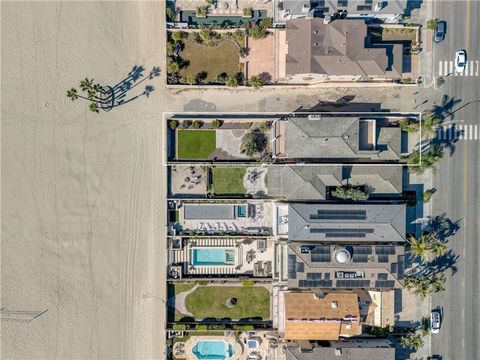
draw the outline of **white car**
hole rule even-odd
[[[465,50],[460,50],[455,53],[455,71],[458,72],[462,72],[465,70],[466,64],[466,54]]]
[[[431,312],[430,321],[430,329],[432,334],[436,334],[439,333],[441,323],[441,319],[440,314],[439,312],[434,310],[434,311]]]

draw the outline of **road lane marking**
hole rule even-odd
[[[453,61],[451,61],[449,62],[450,68],[449,69],[449,73],[452,73],[453,71]]]
[[[443,68],[443,62],[441,61],[439,61],[439,76],[442,76],[443,74],[443,70],[442,72]]]
[[[464,201],[466,204],[468,197],[468,170],[467,172],[468,166],[468,157],[467,148],[467,144],[465,141],[464,146]],[[464,233],[465,237],[466,235],[466,230]]]
[[[480,61],[477,60],[476,62],[475,60],[476,66],[475,76],[478,76],[479,75]]]
[[[459,140],[463,140],[464,134],[463,125],[458,125],[458,136]]]

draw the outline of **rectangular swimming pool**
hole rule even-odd
[[[192,264],[195,266],[214,266],[233,265],[235,261],[235,249],[215,248],[194,248],[192,256]]]
[[[225,341],[219,340],[199,340],[192,349],[193,353],[198,360],[223,360],[232,358],[234,354],[234,350],[231,344],[229,344]]]

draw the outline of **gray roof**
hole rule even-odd
[[[382,244],[370,245],[315,244],[315,245],[296,242],[288,246],[287,276],[289,288],[312,289],[316,288],[359,289],[376,289],[383,290],[388,289],[403,288],[405,260],[405,249],[403,245],[398,246]],[[341,258],[347,251],[350,258]]]
[[[230,204],[184,204],[184,220],[229,220],[235,218],[235,206]]]
[[[289,200],[326,200],[327,187],[331,187],[345,185],[367,185],[371,190],[371,195],[380,194],[398,194],[402,192],[403,186],[402,166],[361,166],[355,165],[351,166],[333,165],[285,166],[270,166],[267,173],[266,182],[269,196],[285,198]]]
[[[330,159],[334,158],[351,159],[396,160],[400,159],[401,153],[401,129],[398,127],[383,127],[377,128],[377,139],[376,144],[377,148],[373,150],[360,150],[359,142],[360,140],[360,118],[356,117],[341,117],[323,116],[319,118],[299,117],[292,117],[286,120],[285,139],[285,152],[289,158],[297,159],[306,158]]]
[[[341,241],[361,243],[372,242],[404,242],[406,227],[406,205],[360,204],[297,204],[291,203],[289,207],[288,220],[288,239],[294,241],[311,241],[336,242]]]
[[[365,76],[378,76],[385,75],[388,67],[388,57],[385,48],[366,48],[367,27],[363,20],[336,20],[326,25],[321,17],[311,19],[295,19],[286,21],[286,40],[288,44],[288,52],[286,56],[286,75],[306,74],[310,73],[332,75]]]
[[[339,348],[333,347],[315,347],[307,352],[303,352],[298,348],[293,348],[287,347],[286,354],[286,359],[289,360],[364,360],[395,360],[395,349],[391,347],[372,348],[364,347]],[[338,353],[337,349],[341,349],[341,354]]]

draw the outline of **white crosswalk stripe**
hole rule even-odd
[[[461,125],[463,124],[455,125],[451,124],[442,126],[437,129],[436,138],[438,140],[452,140],[456,139],[461,140],[480,140],[480,134],[479,125]]]
[[[452,74],[449,76],[480,76],[480,60],[473,60],[467,61],[465,68],[463,72],[458,72],[454,71],[454,61],[443,60],[438,62],[438,76],[446,76]]]

